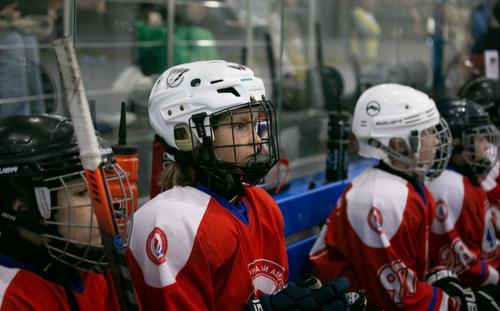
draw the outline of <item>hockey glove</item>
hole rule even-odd
[[[428,277],[426,282],[440,288],[450,296],[458,298],[460,301],[460,310],[465,311],[473,310],[496,311],[500,311],[500,309],[494,298],[485,292],[480,290],[476,292],[470,287],[465,287],[458,278],[456,274],[449,270],[439,270]]]
[[[266,294],[257,299],[253,299],[249,304],[247,310],[252,311],[313,311],[317,310],[326,311],[345,311],[349,310],[347,304],[345,292],[349,285],[348,279],[343,277],[330,281],[318,289],[314,289],[299,287],[293,283],[288,283],[284,288],[277,292],[270,295]]]

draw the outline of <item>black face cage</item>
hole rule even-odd
[[[259,102],[252,97],[251,102],[222,110],[207,116],[206,112],[192,116],[189,123],[192,132],[198,135],[200,142],[192,135],[192,141],[194,153],[194,160],[196,164],[210,173],[217,176],[224,176],[231,172],[241,176],[241,181],[250,185],[255,185],[264,177],[279,159],[279,149],[277,137],[276,113],[274,105],[263,96]],[[231,130],[232,143],[214,146],[214,130],[225,125]],[[220,151],[231,152],[233,161],[223,161],[217,155]],[[237,132],[240,130],[250,133],[250,139],[239,141]],[[252,150],[247,157],[240,158],[245,151]],[[208,124],[204,122],[208,116]]]
[[[430,167],[426,173],[426,177],[431,180],[436,178],[447,168],[450,158],[452,154],[452,135],[449,127],[445,119],[441,118],[439,123],[432,128],[426,130],[428,135],[437,138],[438,142],[437,147],[435,147],[434,158],[432,162],[425,166]]]
[[[473,172],[477,177],[481,177],[487,175],[488,173],[498,160],[498,150],[500,139],[500,133],[496,127],[491,124],[477,126],[463,132],[462,139],[464,150],[463,152],[467,163]]]
[[[45,244],[51,257],[58,261],[80,270],[87,271],[101,271],[107,267],[108,263],[103,247],[98,224],[89,192],[89,187],[84,171],[79,171],[42,180],[50,194],[49,196],[41,196],[37,193],[37,202],[48,231],[44,235]],[[104,170],[113,210],[112,216],[122,240],[124,248],[128,246],[132,225],[132,217],[135,207],[133,193],[126,173],[119,165],[108,163]],[[50,202],[40,199],[50,197]]]

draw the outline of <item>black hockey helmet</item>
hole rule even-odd
[[[454,139],[459,139],[461,143],[453,145],[453,153],[458,154],[463,152],[466,160],[472,171],[477,176],[481,176],[487,173],[497,161],[498,152],[499,132],[493,124],[486,110],[479,104],[471,100],[455,98],[445,98],[436,102],[437,107],[442,117],[447,121]]]
[[[486,109],[489,114],[494,124],[498,126],[500,123],[500,82],[496,80],[491,79],[482,77],[471,81],[462,86],[458,92],[458,96],[464,98],[472,100],[476,102]]]
[[[56,115],[34,115],[32,116],[12,116],[0,119],[0,196],[3,200],[0,204],[0,231],[9,230],[11,234],[21,228],[37,233],[43,237],[43,242],[51,258],[78,269],[100,271],[108,265],[100,238],[98,226],[79,155],[79,150],[73,126],[69,120]],[[108,163],[106,171],[110,178],[119,179],[121,185],[129,185],[125,172],[115,164],[111,149],[104,140],[98,139],[103,159]],[[13,207],[20,200],[24,208],[18,209]],[[76,215],[85,215],[86,219],[77,219]],[[126,208],[127,204],[123,204],[116,207]],[[86,214],[78,214],[86,209]]]

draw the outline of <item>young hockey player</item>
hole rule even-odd
[[[94,212],[79,156],[79,150],[72,124],[66,118],[50,115],[12,116],[0,120],[0,220],[0,310],[120,310],[107,274],[102,272],[106,270],[107,262]],[[107,172],[109,179],[128,186],[127,176],[119,167],[112,163],[113,157],[109,147],[102,150],[107,160]],[[113,201],[116,213],[121,214],[125,225],[127,221],[125,191],[119,201]],[[114,198],[120,197],[120,193],[114,193]]]
[[[164,191],[142,206],[135,215],[129,254],[132,276],[142,306],[148,310],[260,310],[290,310],[298,305],[304,310],[347,310],[344,291],[347,286],[345,279],[332,280],[319,289],[300,288],[291,283],[287,286],[288,266],[285,245],[282,216],[275,202],[262,188],[254,187],[279,159],[275,110],[273,104],[266,99],[263,82],[248,67],[223,61],[207,61],[184,64],[170,68],[160,76],[152,90],[149,101],[149,114],[152,127],[163,140],[164,147],[173,160],[165,168],[161,182]]]
[[[430,227],[434,213],[434,204],[431,194],[422,183],[425,177],[433,178],[439,175],[446,166],[451,152],[451,136],[446,122],[442,121],[434,103],[427,95],[409,87],[395,84],[383,84],[371,88],[363,93],[356,104],[353,120],[353,131],[359,142],[361,156],[381,159],[380,163],[354,179],[347,187],[331,214],[311,252],[310,257],[320,278],[325,279],[341,275],[347,276],[351,282],[351,289],[364,289],[368,302],[377,309],[390,310],[467,310],[470,294],[475,299],[472,291],[456,282],[448,292],[425,282],[429,269],[429,259],[428,248]],[[443,283],[445,279],[440,277],[436,285]]]
[[[431,229],[430,256],[434,257],[433,261],[445,266],[456,274],[464,284],[476,287],[483,287],[487,285],[491,288],[490,294],[494,297],[497,284],[499,280],[498,270],[499,248],[495,234],[494,215],[488,201],[486,193],[481,187],[480,179],[488,174],[491,169],[498,161],[498,154],[499,132],[490,120],[487,112],[478,104],[470,100],[449,98],[438,101],[437,105],[439,112],[449,125],[453,138],[453,149],[451,159],[448,167],[438,178],[427,184],[436,202],[436,212]]]
[[[459,96],[473,101],[481,105],[488,113],[492,122],[498,129],[500,126],[500,81],[486,78],[479,78],[468,83],[459,90]],[[496,163],[486,176],[483,176],[481,180],[481,184],[483,188],[487,193],[488,199],[493,208],[491,212],[495,214],[495,219],[497,220],[496,227],[497,236],[500,236],[500,162],[496,160]]]

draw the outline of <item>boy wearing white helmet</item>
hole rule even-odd
[[[446,122],[441,119],[434,102],[425,94],[407,86],[395,84],[384,84],[370,88],[362,94],[356,105],[353,122],[353,131],[359,141],[360,155],[381,160],[378,165],[364,172],[350,183],[337,203],[310,254],[318,275],[324,279],[345,274],[351,281],[351,289],[365,289],[368,302],[377,309],[392,310],[467,310],[467,300],[470,290],[465,288],[463,292],[447,292],[426,282],[425,278],[430,269],[428,239],[435,206],[431,195],[423,183],[424,178],[435,178],[445,169],[451,153],[451,135]]]
[[[291,285],[286,287],[288,271],[282,216],[275,202],[262,188],[252,187],[262,179],[279,158],[275,110],[273,104],[266,99],[263,82],[248,67],[223,61],[207,61],[184,64],[169,69],[161,75],[152,90],[149,102],[149,114],[151,125],[163,141],[163,145],[171,161],[165,165],[161,180],[164,191],[140,208],[135,215],[134,227],[130,247],[131,272],[142,307],[148,310],[241,310],[245,307],[254,310],[283,310],[301,303],[309,311],[324,305],[331,310],[344,310],[346,303],[344,293],[347,283],[342,280],[330,282],[321,289],[312,290]],[[324,299],[315,301],[319,293]],[[277,295],[270,295],[284,287]]]

